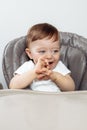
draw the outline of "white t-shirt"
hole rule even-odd
[[[30,88],[35,91],[41,91],[54,92],[58,92],[59,91],[60,93],[60,90],[56,84],[50,80],[39,80],[41,81],[37,80],[35,80],[30,84]],[[21,74],[28,71],[29,70],[30,70],[34,69],[35,65],[31,60],[30,60],[26,62],[15,71],[14,74]],[[53,71],[61,73],[63,75],[65,75],[71,73],[71,72],[60,60],[57,65],[53,70]]]

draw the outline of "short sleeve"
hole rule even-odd
[[[53,71],[58,72],[64,75],[71,73],[71,71],[61,62],[63,61],[59,61],[57,65]]]
[[[28,70],[32,70],[34,67],[34,63],[32,61],[28,61],[26,62],[17,69],[14,73],[14,75],[17,74],[21,74],[28,71]]]

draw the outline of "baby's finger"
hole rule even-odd
[[[42,74],[40,73],[43,71],[39,70],[34,71],[38,74]]]
[[[37,77],[38,80],[44,79],[42,78],[46,75],[42,74],[39,74]]]

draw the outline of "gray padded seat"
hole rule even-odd
[[[75,82],[76,88],[74,89],[79,90],[87,90],[87,39],[83,37],[73,33],[65,32],[60,32],[60,37],[61,47],[61,51],[60,49],[61,56],[60,58],[63,62],[71,71],[72,72],[71,75]],[[29,59],[26,54],[25,52],[26,44],[26,36],[25,36],[18,38],[11,41],[7,44],[4,50],[3,55],[3,65],[2,63],[3,73],[8,87],[10,81],[13,76],[13,72],[23,63]]]

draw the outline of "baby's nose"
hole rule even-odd
[[[49,52],[51,51],[47,52],[46,57],[47,59],[51,59],[53,56],[51,52]]]

